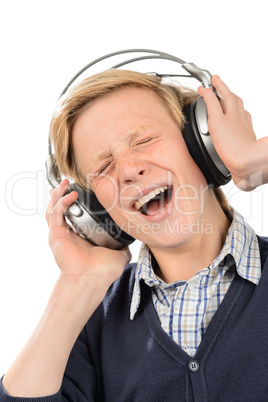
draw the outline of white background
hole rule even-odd
[[[137,0],[133,2],[124,1],[48,0],[44,1],[17,0],[3,2],[0,11],[1,63],[1,97],[1,231],[0,301],[1,311],[0,350],[0,374],[4,373],[28,337],[37,322],[58,274],[58,270],[47,243],[47,229],[44,217],[47,200],[48,187],[45,180],[44,163],[47,156],[47,139],[50,117],[57,98],[67,82],[78,70],[92,60],[107,53],[128,48],[151,48],[170,53],[220,75],[233,90],[243,98],[246,107],[252,115],[257,137],[267,136],[267,33],[267,7],[263,0],[248,1],[244,0],[218,2],[213,0],[167,1]],[[252,193],[242,193],[231,184],[224,188],[232,204],[245,215],[258,234],[268,234],[267,212],[264,208],[268,200],[268,186],[261,187]],[[132,248],[135,260],[137,255],[137,246]]]

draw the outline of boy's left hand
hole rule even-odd
[[[215,147],[222,160],[231,173],[234,183],[241,189],[247,191],[251,190],[262,184],[268,182],[268,136],[257,140],[254,132],[250,114],[245,110],[242,99],[233,93],[217,75],[214,75],[211,82],[217,91],[220,101],[212,90],[203,87],[199,87],[198,92],[204,99],[206,103],[208,112],[208,127]]]

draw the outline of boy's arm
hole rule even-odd
[[[50,246],[61,271],[59,279],[56,284],[43,315],[33,334],[24,348],[4,377],[3,385],[9,395],[23,397],[40,397],[55,394],[59,391],[69,356],[75,342],[83,327],[102,300],[111,284],[121,275],[125,265],[129,262],[131,255],[127,248],[120,250],[111,250],[101,247],[96,247],[71,231],[67,226],[64,218],[64,214],[69,205],[73,203],[77,197],[77,193],[73,192],[63,197],[69,185],[68,181],[64,180],[58,188],[53,191],[47,212],[47,218],[49,229]]]
[[[219,155],[231,173],[234,183],[241,189],[245,191],[250,191],[258,186],[268,182],[268,136],[257,140],[254,132],[250,114],[244,108],[243,101],[231,91],[216,74],[212,79],[212,83],[218,94],[220,102],[212,90],[201,87],[198,90],[200,95],[204,97],[208,111],[208,127],[215,147]]]

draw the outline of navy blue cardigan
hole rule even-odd
[[[121,278],[114,283],[108,291],[104,300],[95,312],[81,333],[72,351],[67,366],[61,390],[55,395],[42,398],[14,398],[7,396],[2,388],[0,392],[0,402],[57,402],[61,401],[80,402],[98,401],[117,402],[159,402],[187,401],[240,402],[268,402],[268,238],[259,238],[263,272],[258,286],[236,275],[224,299],[211,322],[194,357],[189,357],[162,329],[151,299],[150,289],[142,283],[141,305],[134,320],[130,321],[130,305],[134,280],[135,263],[128,265]]]

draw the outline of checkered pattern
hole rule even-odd
[[[171,338],[190,356],[194,355],[211,320],[227,292],[236,272],[242,277],[257,285],[261,275],[261,264],[257,237],[252,228],[246,223],[241,215],[234,210],[232,223],[227,234],[226,240],[220,255],[214,260],[210,266],[203,269],[188,281],[178,281],[168,285],[156,275],[152,267],[151,254],[148,247],[143,244],[141,248],[136,271],[135,281],[129,318],[134,319],[140,303],[140,281],[143,280],[152,289],[152,299],[162,327]]]

